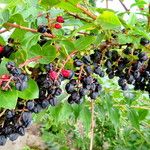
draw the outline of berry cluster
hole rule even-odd
[[[53,25],[55,27],[53,28],[60,29],[62,28],[62,25],[59,23],[64,23],[64,18],[62,16],[58,16],[56,19],[56,22],[58,22]],[[52,34],[52,33],[48,26],[43,25],[39,25],[41,26],[38,26],[38,30],[37,31],[41,33],[46,33],[46,32],[50,34]]]
[[[129,84],[133,85],[135,90],[139,90],[146,91],[150,94],[150,59],[147,54],[140,49],[134,49],[133,44],[126,44],[125,47],[119,46],[121,53],[117,50],[113,50],[107,49],[102,50],[96,49],[93,53],[89,55],[85,55],[81,58],[77,57],[77,56],[73,58],[73,62],[75,71],[57,68],[59,66],[56,62],[48,64],[40,70],[38,67],[38,75],[31,75],[37,82],[39,89],[39,98],[33,100],[29,100],[25,104],[23,99],[18,99],[17,106],[15,110],[7,110],[4,116],[2,116],[4,121],[0,129],[0,145],[4,145],[8,137],[12,141],[16,140],[19,135],[25,135],[25,128],[29,126],[31,122],[32,118],[32,113],[37,113],[44,109],[48,108],[50,106],[55,106],[57,103],[58,96],[60,96],[63,90],[62,91],[61,85],[64,80],[68,81],[65,87],[66,92],[69,94],[68,103],[73,104],[73,103],[80,104],[82,101],[84,96],[88,97],[92,100],[95,100],[99,96],[102,89],[101,85],[95,77],[95,76],[104,77],[106,71],[109,79],[113,79],[115,76],[119,78],[118,83],[122,90],[128,90]],[[20,69],[16,67],[15,63],[9,62],[6,66],[11,76],[3,75],[0,79],[0,86],[6,85],[8,81],[11,77],[14,82],[17,90],[21,91],[27,88],[27,84],[28,78]],[[141,39],[141,44],[145,46],[150,42]],[[63,22],[60,17],[57,21]]]
[[[78,58],[74,58],[74,66],[75,66],[77,70],[76,73],[77,79],[72,79],[67,83],[65,88],[68,94],[70,94],[69,99],[68,97],[68,101],[71,105],[73,103],[77,103],[78,104],[82,102],[83,97],[87,95],[88,96],[92,99],[96,99],[99,95],[102,88],[100,84],[98,82],[96,78],[92,77],[92,73],[98,74],[100,77],[104,76],[104,72],[102,71],[100,66],[98,63],[100,59],[101,56],[98,54],[100,54],[98,50],[96,50],[95,53],[89,56],[83,56],[81,59],[81,60]]]
[[[36,79],[40,90],[38,99],[30,100],[25,103],[22,99],[18,99],[18,102],[16,107],[15,110],[8,110],[6,111],[4,117],[3,115],[3,120],[4,120],[1,127],[0,128],[0,145],[5,145],[7,139],[14,141],[20,136],[23,136],[25,133],[25,128],[26,128],[31,124],[32,120],[32,113],[37,113],[44,109],[48,108],[48,106],[55,106],[57,103],[57,96],[58,96],[62,93],[62,89],[60,88],[61,82],[65,79],[71,79],[73,76],[73,71],[69,70],[64,70],[66,69],[61,70],[60,75],[55,70],[54,65],[50,64],[46,66],[46,72],[42,73],[40,73]],[[7,67],[11,74],[13,74],[15,78],[19,78],[21,76],[20,72],[18,75],[18,68],[15,68],[14,62],[13,64],[12,62],[7,64]]]
[[[14,141],[20,136],[26,135],[25,134],[25,128],[27,128],[31,123],[32,119],[31,112],[27,111],[25,111],[23,101],[20,101],[20,99],[18,99],[18,103],[16,109],[14,110],[6,110],[5,115],[3,117],[3,122],[0,128],[0,145],[5,145],[5,144],[7,140],[8,139],[12,141]]]
[[[127,47],[123,50],[124,56],[119,55],[118,51],[115,50],[111,51],[106,51],[105,55],[107,59],[105,61],[106,73],[107,73],[109,78],[112,79],[116,76],[119,77],[118,83],[121,87],[122,90],[127,90],[128,88],[128,84],[132,84],[134,86],[134,90],[138,90],[147,91],[150,93],[150,60],[146,54],[147,53],[142,52],[141,49],[133,49],[131,46],[127,45]],[[130,60],[127,58],[128,56],[132,57],[136,58],[134,59]]]
[[[28,79],[27,75],[26,75],[23,73],[22,73],[21,69],[17,68],[14,62],[8,62],[6,65],[7,70],[8,70],[11,75],[11,77],[7,75],[2,76],[1,81],[1,87],[3,87],[8,86],[6,87],[7,89],[10,88],[10,82],[13,81],[13,83],[14,83],[17,90],[22,91],[27,88]],[[12,81],[9,81],[10,80]]]

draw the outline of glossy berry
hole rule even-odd
[[[27,109],[29,110],[33,110],[34,106],[35,106],[34,101],[28,101],[26,104]]]
[[[67,70],[63,69],[61,72],[61,74],[64,78],[71,79],[73,77],[74,73],[72,70]]]
[[[60,23],[64,23],[64,18],[61,16],[57,16],[56,21]]]
[[[25,128],[21,126],[19,127],[18,127],[17,131],[19,135],[24,136],[25,134]]]
[[[19,137],[19,134],[17,133],[11,133],[8,137],[10,141],[14,141],[18,139],[17,138]]]
[[[74,61],[74,66],[77,67],[81,67],[83,64],[84,63],[80,60],[76,59]]]
[[[56,80],[57,76],[57,72],[56,72],[52,70],[49,72],[49,76],[52,80]]]
[[[6,118],[9,119],[13,118],[15,116],[15,112],[11,110],[7,110],[6,113]]]
[[[4,47],[0,46],[0,56],[3,51],[4,51]]]
[[[57,29],[61,29],[63,27],[58,23],[57,23],[53,26]]]
[[[45,33],[47,30],[46,26],[42,25],[38,26],[38,32],[43,33]]]
[[[0,144],[1,146],[5,145],[5,144],[7,140],[6,136],[4,135],[0,135]]]
[[[149,44],[150,42],[149,40],[145,38],[141,38],[140,43],[141,45],[145,46]]]
[[[73,84],[69,83],[67,83],[65,87],[67,93],[72,93],[75,89],[73,88],[75,88]]]

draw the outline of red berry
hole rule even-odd
[[[64,23],[64,18],[62,16],[58,16],[56,19],[56,21],[60,23]]]
[[[4,47],[0,46],[0,52],[1,54],[4,50]]]
[[[10,79],[10,76],[6,74],[4,75],[2,75],[1,78],[2,79],[6,80],[4,79]]]
[[[49,73],[49,77],[53,80],[57,79],[57,72],[53,71],[50,71]]]
[[[57,23],[53,26],[57,29],[59,29],[63,27],[58,23]]]
[[[10,76],[8,75],[2,75],[0,78],[0,86],[1,86],[3,82],[7,82],[10,78]]]
[[[68,78],[68,79],[72,78],[73,74],[73,71],[69,70],[63,70],[62,69],[61,74],[64,78]]]

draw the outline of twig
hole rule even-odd
[[[2,89],[4,90],[9,89],[11,89],[10,85],[9,85],[12,80],[14,77],[12,75],[8,81],[7,81],[5,85]]]
[[[5,108],[0,114],[0,118],[3,116],[6,110]]]
[[[128,12],[130,11],[122,1],[123,0],[119,0],[119,1],[125,10]]]
[[[9,23],[5,23],[6,26],[11,26],[9,27],[17,28],[28,31],[35,33],[39,32],[35,29],[30,28],[22,26],[17,24]],[[51,34],[45,33],[42,34],[42,35],[50,38],[54,38],[55,36]]]
[[[93,19],[96,20],[97,16],[90,11],[86,8],[82,6],[79,4],[78,4],[75,6],[84,12],[84,13]]]
[[[150,110],[150,107],[144,106],[129,106],[132,108],[141,109]],[[117,107],[121,107],[126,108],[126,105],[116,104],[112,106]]]
[[[57,80],[59,76],[61,73],[61,72],[65,66],[67,62],[71,59],[73,55],[76,55],[74,54],[78,52],[76,51],[74,51],[68,55],[65,61],[62,66],[59,70],[57,74],[56,80]]]
[[[79,15],[68,12],[68,14],[72,16],[77,19],[79,19],[86,22],[92,22],[90,20],[86,20],[86,19],[79,16]]]
[[[91,131],[90,142],[90,150],[94,149],[93,148],[94,132],[95,123],[94,118],[94,102],[92,99],[91,104],[91,129],[90,133]]]
[[[78,85],[80,83],[81,77],[83,72],[84,66],[83,64],[80,68],[80,70],[78,78]]]
[[[4,30],[0,30],[0,34],[1,34],[8,31],[7,29],[2,29]]]
[[[51,28],[51,22],[50,24],[51,20],[50,22],[50,16],[48,12],[45,18],[47,19],[48,23],[48,27]]]
[[[26,60],[24,63],[19,65],[19,68],[21,68],[28,65],[28,64],[32,62],[37,62],[40,58],[41,60],[42,56],[36,56],[36,57]]]

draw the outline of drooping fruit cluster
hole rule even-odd
[[[62,27],[61,23],[64,23],[64,18],[61,16],[57,16],[56,21],[56,23],[54,23],[53,27],[57,29],[61,29]],[[39,25],[37,31],[41,33],[47,33],[52,34],[51,30],[48,26],[44,25]]]
[[[28,111],[24,109],[24,104],[22,100],[21,102],[19,98],[18,101],[17,106],[15,110],[6,110],[5,115],[3,115],[3,120],[2,124],[0,128],[0,145],[5,145],[5,144],[7,140],[8,139],[12,141],[14,141],[20,136],[26,135],[25,134],[25,128],[27,128],[31,123],[32,119],[31,112]]]
[[[78,104],[82,102],[84,96],[88,96],[92,99],[96,99],[100,94],[102,87],[98,82],[98,80],[92,76],[93,73],[97,74],[101,77],[105,76],[104,75],[104,72],[102,71],[100,66],[98,63],[101,57],[100,53],[97,49],[95,52],[95,53],[89,56],[83,56],[81,59],[77,58],[74,59],[74,66],[75,66],[77,70],[76,73],[77,79],[73,79],[68,82],[70,83],[67,83],[65,88],[68,94],[70,94],[69,99],[68,97],[68,101],[71,105],[72,103],[76,103]]]
[[[11,79],[15,85],[15,86],[17,90],[22,91],[27,88],[28,84],[28,78],[26,74],[22,73],[21,69],[16,67],[15,63],[13,62],[8,62],[6,65],[6,67],[9,72],[12,76],[11,75]],[[7,82],[6,83],[7,85]]]

